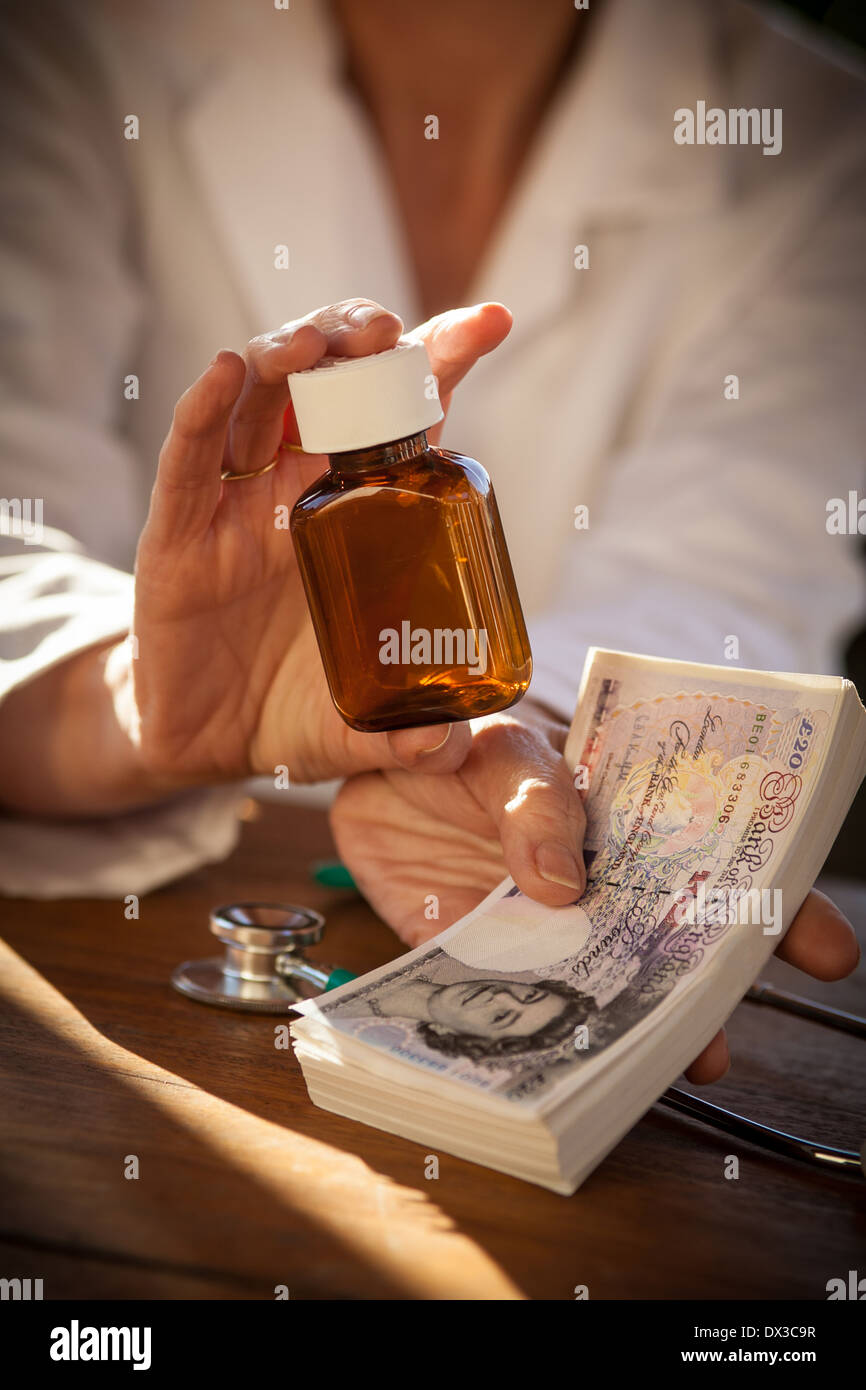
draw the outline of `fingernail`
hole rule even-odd
[[[347,317],[352,326],[359,329],[367,327],[375,318],[387,316],[387,311],[380,306],[371,304],[369,305],[358,305],[348,311]]]
[[[442,748],[451,735],[453,725],[448,725],[443,736],[438,743],[424,749],[417,754],[419,758],[426,757]]]
[[[539,845],[535,852],[535,863],[540,876],[547,880],[582,892],[584,885],[582,870],[576,858],[564,843],[547,841]]]

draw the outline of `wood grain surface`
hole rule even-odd
[[[169,988],[169,972],[182,959],[213,954],[206,915],[219,902],[266,898],[315,906],[329,918],[326,942],[314,952],[359,974],[394,957],[403,948],[355,894],[320,887],[309,878],[310,862],[333,854],[324,814],[308,807],[254,806],[235,854],[141,900],[140,920],[128,921],[118,900],[0,903],[0,1041],[0,1277],[43,1278],[45,1298],[270,1299],[282,1284],[294,1299],[573,1299],[575,1286],[586,1285],[591,1299],[744,1298],[826,1299],[826,1280],[866,1266],[866,1184],[787,1161],[654,1107],[571,1199],[441,1154],[438,1180],[425,1179],[425,1148],[313,1108],[292,1053],[274,1047],[275,1018],[232,1013],[194,1003]],[[866,1134],[866,1052],[855,1038],[745,1003],[731,1020],[732,1073],[703,1095],[799,1134],[858,1149]],[[775,961],[766,977],[814,997],[866,1014],[866,970],[840,985],[819,985]],[[842,882],[833,893],[866,938],[866,893]],[[725,1158],[735,1152],[741,1161],[738,1180],[725,1179]],[[123,1175],[130,1154],[140,1161],[137,1181]]]

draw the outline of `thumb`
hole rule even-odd
[[[585,821],[583,806],[563,757],[542,727],[533,727],[505,715],[496,718],[475,734],[472,751],[460,775],[496,825],[507,867],[520,890],[531,898],[551,906],[562,906],[576,900],[586,888],[586,874],[582,855]]]
[[[466,758],[472,741],[468,723],[455,724],[422,726],[389,732],[387,736],[387,744],[395,765],[404,769],[440,774],[456,772]]]
[[[324,777],[343,777],[375,771],[402,771],[440,775],[458,772],[472,747],[469,723],[456,723],[413,727],[386,732],[362,732],[340,726],[339,755],[329,757],[323,769],[320,758],[314,756],[297,775],[300,781],[319,781]],[[335,712],[333,722],[339,722]]]

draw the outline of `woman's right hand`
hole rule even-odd
[[[250,342],[244,356],[222,351],[180,399],[162,450],[148,517],[138,547],[135,581],[134,643],[119,642],[83,651],[14,692],[0,707],[0,757],[5,772],[0,796],[7,805],[36,814],[93,815],[158,799],[185,788],[288,770],[289,781],[309,782],[380,769],[457,770],[469,751],[470,734],[464,723],[369,734],[353,731],[331,703],[286,520],[298,496],[326,467],[325,457],[280,449],[277,467],[257,477],[221,483],[221,470],[252,474],[275,456],[287,427],[296,444],[286,374],[309,368],[324,355],[360,356],[392,347],[402,332],[401,319],[369,300],[351,300],[325,308]],[[440,315],[415,331],[428,348],[443,403],[480,355],[494,349],[509,331],[511,316],[502,305],[488,304]]]
[[[331,306],[250,343],[244,358],[223,351],[179,402],[161,456],[149,517],[138,547],[134,630],[139,651],[132,667],[137,744],[144,767],[151,775],[188,784],[270,773],[286,765],[290,780],[308,782],[379,768],[422,766],[430,772],[454,771],[469,751],[468,727],[444,725],[379,734],[358,733],[345,724],[331,703],[286,520],[299,494],[328,466],[326,458],[284,449],[275,468],[259,477],[220,483],[220,471],[253,472],[273,458],[281,442],[289,396],[286,374],[312,367],[324,354],[358,356],[392,347],[402,333],[401,319],[371,301],[355,300]],[[501,342],[510,327],[510,314],[500,305],[486,305],[444,316],[422,329],[443,394],[449,393],[478,357]]]

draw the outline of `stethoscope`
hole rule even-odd
[[[223,955],[183,963],[174,970],[170,980],[175,989],[200,1002],[236,1010],[268,1014],[285,1014],[290,1005],[326,992],[357,977],[349,971],[306,959],[302,950],[321,941],[326,923],[322,914],[302,906],[248,902],[219,907],[210,913],[209,929],[225,949]],[[658,1099],[661,1104],[733,1136],[820,1168],[848,1174],[866,1175],[866,1141],[859,1153],[791,1135],[706,1101],[674,1086]],[[745,995],[748,1000],[785,1011],[866,1039],[866,1019],[823,1005],[760,982]]]
[[[305,907],[283,904],[246,902],[216,908],[210,913],[209,929],[224,947],[224,955],[182,963],[173,972],[170,980],[175,989],[200,1002],[237,1010],[268,1014],[285,1014],[289,1005],[314,996],[356,978],[351,972],[306,959],[302,950],[321,941],[326,923],[323,915]]]

